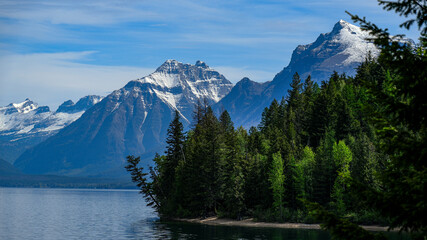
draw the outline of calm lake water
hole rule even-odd
[[[328,233],[317,230],[303,230],[256,228],[208,226],[186,223],[167,223],[159,222],[155,213],[147,207],[137,191],[127,190],[57,189],[9,188],[0,188],[0,239],[107,239],[249,239],[285,239],[289,240],[298,239],[323,240],[330,239]],[[401,239],[400,236],[394,236],[390,239]]]

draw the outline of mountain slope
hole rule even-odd
[[[56,174],[74,176],[118,176],[126,174],[123,168],[127,154],[142,155],[143,159],[151,158],[155,152],[163,151],[164,141],[168,127],[175,110],[180,111],[184,124],[188,125],[191,119],[194,106],[198,100],[207,99],[210,103],[214,103],[225,96],[232,89],[232,84],[223,76],[200,61],[193,65],[180,63],[174,60],[168,60],[153,73],[145,77],[131,81],[122,88],[113,92],[83,114],[79,119],[63,129],[57,134],[33,148],[27,151],[15,162],[15,166],[27,173],[40,174]]]
[[[250,94],[244,93],[248,90],[240,87],[241,83],[237,83],[231,92],[233,96],[228,96],[221,100],[215,107],[219,109],[223,108],[228,110],[232,118],[236,125],[241,125],[247,128],[251,126],[256,126],[260,121],[261,115],[264,109],[275,99],[280,100],[286,96],[293,76],[297,71],[303,80],[309,75],[311,75],[312,80],[319,83],[323,80],[327,80],[334,70],[351,76],[356,74],[356,67],[370,54],[374,57],[378,56],[379,51],[374,44],[366,40],[369,36],[367,32],[362,31],[360,28],[340,19],[335,25],[330,33],[322,34],[313,43],[299,46],[294,50],[289,65],[276,75],[271,82],[267,82],[258,86],[258,91],[254,91]],[[251,107],[236,106],[235,102],[240,102]]]
[[[236,126],[243,125],[240,123],[244,123],[245,127],[253,126],[257,125],[256,118],[254,118],[258,113],[257,109],[255,104],[258,104],[265,101],[264,90],[268,87],[270,82],[261,83],[255,82],[247,78],[243,78],[233,87],[229,94],[219,101],[214,107],[218,115],[225,109],[229,112],[231,118],[236,125]]]
[[[0,159],[0,176],[9,176],[20,175],[23,174],[18,171],[13,165],[8,162],[4,160]]]
[[[345,73],[350,76],[354,76],[358,65],[365,60],[369,53],[374,57],[378,56],[379,51],[374,44],[365,39],[370,37],[369,33],[361,30],[359,27],[340,19],[334,26],[330,33],[321,34],[313,43],[305,45],[299,45],[294,51],[289,65],[276,75],[273,81],[280,81],[291,78],[295,72],[298,72],[303,80],[310,74],[313,81],[318,82],[328,79],[332,72]]]
[[[77,119],[82,115],[84,111],[100,101],[103,97],[95,96],[87,96],[80,99],[76,105],[71,100],[67,101],[60,106],[56,112],[51,112],[48,106],[38,106],[38,104],[28,99],[20,103],[12,103],[5,107],[0,107],[0,155],[7,161],[11,163],[23,152],[27,149],[39,143],[58,132],[61,129]],[[68,109],[60,110],[66,105],[70,108]]]

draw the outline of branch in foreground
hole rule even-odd
[[[138,167],[138,165],[140,161],[140,157],[128,156],[127,155],[127,159],[128,165],[125,166],[126,170],[131,173],[132,181],[133,182],[137,183],[137,186],[141,189],[140,193],[144,195],[144,197],[147,202],[147,206],[152,206],[154,205],[155,210],[159,210],[160,206],[153,193],[152,184],[148,182],[147,181],[146,177],[148,174],[143,172],[143,168],[142,167]]]

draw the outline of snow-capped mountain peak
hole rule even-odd
[[[203,68],[207,68],[208,70],[209,66],[204,62],[199,60],[197,61],[196,62],[195,66]]]
[[[103,98],[99,96],[87,96],[82,98],[75,104],[70,100],[63,103],[56,112],[51,112],[48,106],[41,106],[27,98],[24,102],[18,103],[12,103],[4,107],[0,107],[0,136],[5,134],[12,136],[16,134],[46,132],[56,131],[66,126],[81,116],[84,112],[87,109],[94,105]]]
[[[229,92],[232,87],[232,83],[227,80],[224,76],[208,66],[205,62],[197,61],[195,65],[188,64],[179,62],[175,60],[167,60],[153,73],[145,77],[135,80],[141,83],[149,83],[152,87],[152,91],[157,93],[163,99],[171,105],[178,109],[176,104],[181,101],[181,96],[184,96],[195,101],[205,98],[213,103],[217,102]]]
[[[231,117],[235,122],[236,125],[242,125],[246,127],[254,126],[260,122],[260,118],[265,107],[269,106],[274,99],[279,100],[286,96],[292,80],[292,76],[297,72],[303,81],[310,75],[312,80],[317,82],[326,81],[330,78],[331,74],[336,71],[340,74],[344,73],[348,76],[354,76],[359,65],[370,54],[373,58],[378,55],[379,51],[372,42],[366,39],[373,37],[360,28],[343,20],[341,20],[335,23],[330,33],[321,33],[314,42],[307,44],[298,46],[293,52],[290,63],[279,73],[274,77],[273,81],[262,84],[250,84],[250,80],[244,79],[235,85],[232,91],[217,104],[217,109],[224,108],[228,110]]]
[[[346,21],[341,19],[335,24],[331,33],[336,33],[340,31],[342,29],[346,29],[348,31],[353,32],[360,32],[361,30],[360,28]]]
[[[183,64],[183,63],[177,61],[172,59],[168,59],[170,60],[166,60],[162,65],[157,68],[155,72],[161,72],[172,73],[177,71]]]
[[[41,106],[27,98],[26,100],[20,103],[12,103],[4,107],[0,107],[0,140],[5,140],[6,142],[0,141],[0,150],[7,152],[7,154],[3,155],[4,160],[11,162],[16,158],[27,148],[36,144],[47,138],[77,119],[90,107],[100,101],[101,97],[97,96],[88,96],[81,99],[75,104],[70,100],[63,103],[62,106],[63,111],[51,112],[48,106]]]
[[[4,112],[4,114],[11,114],[16,112],[21,113],[28,113],[38,108],[38,105],[32,101],[28,98],[24,101],[20,103],[12,103],[10,104],[5,107],[0,107],[0,112]]]
[[[365,60],[367,56],[367,53],[371,53],[373,57],[374,56],[378,56],[379,50],[373,43],[368,40],[373,37],[372,35],[358,27],[343,20],[341,20],[337,23],[336,23],[333,30],[326,39],[330,38],[330,42],[340,44],[342,49],[343,49],[342,54],[348,56],[341,64],[345,66],[351,64],[355,62],[361,62]]]
[[[356,68],[360,63],[364,61],[369,54],[373,57],[378,56],[379,50],[372,42],[367,39],[373,38],[368,32],[364,31],[359,27],[340,19],[334,26],[331,32],[320,34],[318,38],[312,43],[305,45],[299,45],[294,51],[289,65],[283,69],[280,73],[276,75],[274,81],[283,81],[286,79],[290,79],[295,72],[298,72],[303,79],[310,75],[314,81],[318,81],[327,80],[332,72],[345,73],[351,76],[356,73]]]

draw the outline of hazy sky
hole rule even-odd
[[[123,86],[130,80],[145,76],[153,71],[167,59],[175,59],[181,62],[194,64],[198,60],[205,61],[208,65],[222,73],[234,83],[246,76],[256,81],[269,81],[284,67],[288,65],[292,52],[298,45],[311,43],[322,33],[331,31],[334,24],[341,19],[352,22],[344,10],[366,17],[381,27],[389,28],[392,34],[403,33],[412,38],[419,36],[416,30],[407,32],[397,27],[404,19],[393,13],[384,11],[375,0],[346,1],[342,0],[324,1],[307,0],[303,1],[260,1],[226,0],[222,1],[156,0],[141,1],[107,0],[92,1],[40,0],[0,0],[0,106],[4,106],[12,102],[21,102],[27,97],[40,104],[55,108],[64,101],[70,99],[74,101],[88,94],[106,95],[110,92]]]

